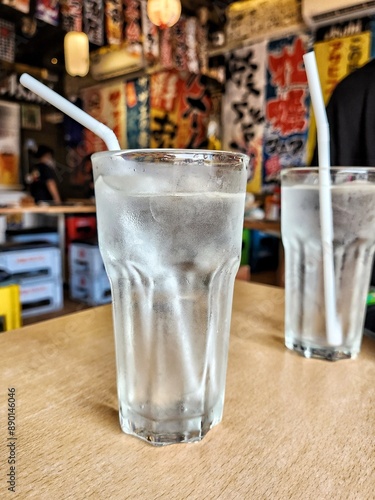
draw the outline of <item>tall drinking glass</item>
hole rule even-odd
[[[240,261],[248,156],[227,152],[183,150],[129,150],[117,152],[103,152],[92,155],[97,209],[99,245],[112,290],[120,422],[123,431],[141,438],[155,445],[199,441],[222,417],[234,278]]]
[[[288,348],[294,350],[307,357],[314,357],[332,360],[356,357],[360,350],[362,338],[366,303],[375,246],[375,168],[363,167],[338,167],[330,169],[333,219],[333,244],[336,304],[338,336],[340,340],[337,345],[331,345],[327,337],[326,326],[323,274],[323,252],[321,238],[319,190],[319,168],[305,168],[284,169],[281,174],[282,190],[281,189],[282,239],[285,251],[285,299],[286,303],[285,324],[285,341]]]

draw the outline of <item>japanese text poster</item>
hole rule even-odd
[[[192,74],[183,77],[175,71],[164,71],[151,76],[151,147],[202,148],[207,147],[207,131],[208,119],[211,109],[211,98],[206,86],[204,77]]]
[[[279,180],[280,170],[285,167],[301,166],[305,165],[305,155],[308,129],[309,99],[308,84],[303,62],[303,55],[307,50],[307,35],[298,35],[270,42],[268,46],[267,68],[266,105],[266,120],[263,149],[264,180],[265,184]]]
[[[248,190],[254,192],[260,192],[262,185],[262,149],[264,129],[264,118],[266,71],[266,42],[261,42],[250,47],[237,50],[231,53],[227,59],[227,80],[222,112],[223,136],[223,148],[226,150],[239,151],[249,155],[250,159],[250,173],[251,177],[248,184]]]

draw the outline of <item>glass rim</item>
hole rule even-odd
[[[197,158],[210,159],[206,157],[209,156],[214,160],[216,156],[219,159],[224,157],[235,158],[239,160],[248,163],[250,159],[248,154],[234,151],[200,149],[176,148],[141,148],[139,149],[135,149],[109,150],[91,153],[91,157],[94,159],[98,159],[102,157],[129,156],[129,159],[137,160],[136,159],[135,155],[142,154],[148,154],[155,157],[158,154],[171,154],[181,158],[185,157],[188,158],[194,156],[199,156]]]
[[[356,172],[360,172],[362,171],[375,173],[375,166],[330,166],[328,168],[330,172],[346,171],[355,173]],[[280,175],[284,176],[290,173],[294,173],[298,174],[299,173],[303,174],[304,173],[319,172],[320,168],[319,166],[306,166],[304,167],[289,167],[285,168],[280,171]]]

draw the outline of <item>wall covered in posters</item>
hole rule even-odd
[[[277,13],[264,6],[275,4],[273,0],[250,0],[232,5],[227,11],[226,32],[228,47],[241,46],[226,53],[226,80],[221,107],[220,139],[223,149],[243,151],[251,158],[251,178],[248,185],[249,191],[271,190],[278,181],[281,169],[291,165],[309,164],[316,145],[316,131],[302,59],[303,53],[314,47],[317,58],[324,98],[327,103],[337,83],[348,74],[364,64],[375,55],[375,17],[368,17],[323,28],[313,34],[296,26],[300,23],[300,0],[279,0]],[[110,43],[114,51],[126,44],[143,55],[145,61],[155,73],[129,80],[111,81],[83,90],[81,95],[84,109],[114,130],[122,147],[136,148],[151,147],[177,147],[200,148],[208,147],[207,129],[213,113],[213,104],[206,78],[201,74],[208,71],[207,36],[197,18],[182,16],[180,21],[170,29],[160,30],[150,23],[146,14],[147,0],[61,0],[57,2],[53,0],[0,0],[4,4],[25,13],[29,12],[50,25],[58,24],[65,30],[83,30],[88,33],[91,43],[97,47]],[[25,130],[38,130],[40,126],[35,108],[25,106],[31,98],[19,84],[9,78],[11,93],[0,85],[1,98],[19,100],[23,104],[21,117]],[[13,23],[0,20],[0,60],[13,62],[17,43]],[[77,152],[79,159],[87,153],[105,149],[104,143],[90,132],[85,131],[82,151]],[[290,27],[291,36],[280,35],[276,28]],[[250,33],[259,37],[255,43],[246,42]],[[82,142],[74,139],[74,148]],[[273,38],[266,37],[271,30]],[[11,176],[7,165],[7,177]]]
[[[324,98],[326,105],[335,87],[343,78],[375,56],[375,17],[367,18],[346,22],[320,29],[313,35],[307,31],[301,31],[291,36],[265,42],[261,50],[261,44],[256,43],[232,52],[226,56],[227,77],[222,110],[222,120],[224,148],[245,152],[250,155],[252,164],[252,179],[248,186],[248,190],[254,192],[271,191],[279,181],[280,170],[285,167],[306,165],[310,164],[316,145],[316,128],[310,100],[302,56],[313,47],[315,51]]]
[[[80,101],[84,110],[99,121],[105,124],[114,131],[122,148],[134,149],[149,148],[207,148],[208,144],[207,129],[212,109],[212,101],[205,77],[184,72],[183,74],[175,70],[157,72],[150,76],[143,76],[126,81],[119,79],[116,83],[99,85],[81,90]],[[65,135],[68,140],[72,158],[70,164],[73,174],[86,156],[94,152],[106,150],[104,142],[89,130],[80,128],[77,135],[72,123],[67,123]]]
[[[309,164],[315,147],[315,127],[302,55],[314,46],[317,58],[324,97],[327,102],[336,84],[351,71],[367,62],[372,56],[373,34],[372,23],[368,20],[360,24],[356,24],[358,32],[334,29],[319,30],[316,39],[312,39],[311,33],[303,32],[271,41],[263,41],[233,51],[226,56],[226,83],[223,95],[221,124],[223,149],[245,152],[251,157],[248,190],[256,193],[272,190],[279,180],[279,175],[282,168]],[[121,111],[124,121],[118,124],[115,119],[112,123],[120,135],[120,142],[130,148],[155,147],[202,148],[207,147],[207,128],[212,110],[212,101],[206,78],[198,74],[170,69],[125,82],[111,89],[107,86],[85,91],[84,98],[86,110],[108,124],[114,119],[108,115],[116,109],[111,104],[114,95],[122,95],[117,102],[117,117]],[[94,150],[104,149],[104,144],[97,144],[98,139],[92,137],[87,139],[87,146]]]
[[[292,165],[303,165],[305,161],[306,142],[308,129],[309,99],[306,75],[303,66],[302,54],[307,50],[308,36],[298,35],[267,43],[263,42],[232,52],[227,58],[227,78],[222,117],[224,149],[240,151],[249,155],[251,159],[251,178],[248,184],[248,191],[260,192],[265,185],[275,183],[278,179],[281,168]]]
[[[128,81],[120,81],[116,83],[91,87],[83,90],[81,94],[84,110],[114,131],[122,148],[136,149],[149,147],[158,148],[204,148],[208,146],[207,129],[212,109],[212,101],[206,78],[200,75],[172,70],[155,73],[150,76],[144,76]],[[90,131],[84,129],[84,147],[87,154],[96,151],[101,151],[106,149],[105,143]]]

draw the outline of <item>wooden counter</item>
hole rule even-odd
[[[54,205],[56,206],[44,205],[20,206],[0,207],[0,215],[25,214],[30,213],[50,215],[65,214],[96,213],[96,206],[93,204],[79,204],[75,205]]]
[[[262,220],[245,218],[243,228],[248,229],[257,230],[280,237],[281,231],[281,224],[280,220],[275,221],[271,220]]]
[[[365,500],[374,498],[375,482],[375,341],[365,338],[362,352],[358,359],[333,362],[305,359],[287,350],[283,343],[283,290],[279,288],[236,282],[224,418],[200,443],[175,445],[157,448],[120,432],[118,421],[114,357],[110,306],[104,306],[0,334],[0,378],[2,447],[0,498],[68,499],[219,499],[346,499]],[[6,474],[10,470],[5,460],[7,432],[5,413],[8,389],[12,387],[16,388],[16,496],[7,495]]]

